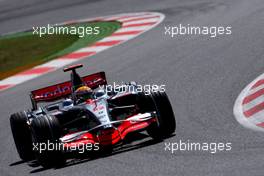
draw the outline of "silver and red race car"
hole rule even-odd
[[[122,145],[122,143],[128,134],[133,132],[146,130],[149,136],[157,140],[161,140],[170,136],[175,132],[176,124],[172,107],[168,98],[165,92],[158,91],[147,94],[136,90],[138,85],[134,82],[130,82],[112,90],[109,90],[104,71],[87,76],[81,77],[76,73],[76,69],[83,66],[79,64],[64,69],[64,71],[71,71],[71,80],[69,81],[32,91],[30,95],[33,110],[20,112],[11,115],[10,119],[11,129],[18,153],[21,159],[26,161],[35,159],[44,167],[50,167],[65,164],[67,158],[65,153],[72,152],[85,146],[88,151],[105,150],[109,152],[118,145]],[[87,94],[76,94],[77,90],[84,86],[88,87],[93,91],[88,91]]]

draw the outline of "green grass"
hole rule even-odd
[[[37,35],[33,35],[31,31],[27,32],[18,33],[1,37],[0,38],[0,79],[2,79],[17,73],[48,61],[58,57],[72,52],[80,48],[90,45],[99,40],[110,35],[122,26],[117,22],[94,22],[90,23],[83,23],[70,26],[79,26],[86,27],[90,26],[93,27],[98,26],[101,32],[97,35],[86,35],[80,39],[78,35],[45,35],[41,37]]]

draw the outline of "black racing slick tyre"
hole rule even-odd
[[[176,122],[173,110],[167,95],[165,92],[152,92],[148,95],[145,95],[141,94],[140,103],[140,109],[144,111],[144,112],[148,112],[155,111],[156,113],[157,123],[152,124],[147,130],[148,134],[154,139],[161,140],[170,136],[175,132],[176,128]]]
[[[157,117],[157,123],[150,126],[150,127],[147,131],[150,136],[155,139],[162,139],[166,138],[170,136],[175,132],[176,128],[176,122],[173,110],[171,104],[167,95],[165,92],[155,92],[151,93],[152,98]]]
[[[17,112],[19,113],[12,114],[10,118],[11,132],[12,130],[13,137],[16,147],[17,151],[19,155],[22,160],[27,161],[33,159],[34,157],[33,147],[32,142],[30,129],[28,124],[27,123],[27,116],[26,112]]]
[[[49,115],[44,116],[39,118],[35,118],[31,123],[32,137],[34,144],[39,147],[35,150],[36,157],[40,165],[41,165],[45,168],[56,167],[65,164],[66,160],[59,145],[60,145],[59,141],[58,141],[61,136],[61,127],[56,117]],[[40,145],[45,146],[40,148]]]

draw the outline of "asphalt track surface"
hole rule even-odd
[[[164,150],[164,142],[154,143],[143,135],[139,136],[140,140],[133,146],[134,142],[128,148],[113,155],[89,161],[84,159],[78,163],[62,168],[44,170],[39,167],[32,167],[25,163],[21,163],[15,149],[9,125],[9,115],[14,112],[29,108],[30,104],[27,94],[30,90],[68,79],[69,75],[59,70],[30,81],[0,93],[0,108],[1,112],[0,127],[0,175],[123,175],[162,175],[231,176],[246,176],[250,175],[263,176],[264,140],[263,133],[252,131],[239,125],[233,116],[232,110],[235,100],[242,89],[252,80],[263,72],[264,68],[263,60],[264,52],[263,30],[264,4],[262,0],[165,0],[131,1],[125,0],[119,1],[93,0],[89,1],[81,0],[72,1],[32,0],[0,0],[0,33],[4,33],[32,27],[87,17],[91,17],[128,12],[153,11],[164,13],[166,17],[163,23],[157,27],[132,40],[83,61],[85,68],[79,71],[83,74],[102,70],[106,71],[109,81],[125,81],[133,80],[147,84],[166,84],[166,88],[174,109],[177,120],[176,136],[166,139],[165,142],[175,142],[191,140],[197,142],[232,142],[232,150],[227,152],[221,152],[214,154],[198,151],[187,152],[179,151],[173,154]],[[200,36],[172,38],[164,35],[164,25],[177,25],[181,23],[187,23],[195,25],[232,25],[232,35],[213,39]]]

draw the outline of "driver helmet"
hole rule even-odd
[[[93,92],[91,88],[87,86],[82,86],[80,87],[75,91],[75,95],[77,99],[87,100],[88,99],[92,99],[93,97]]]

